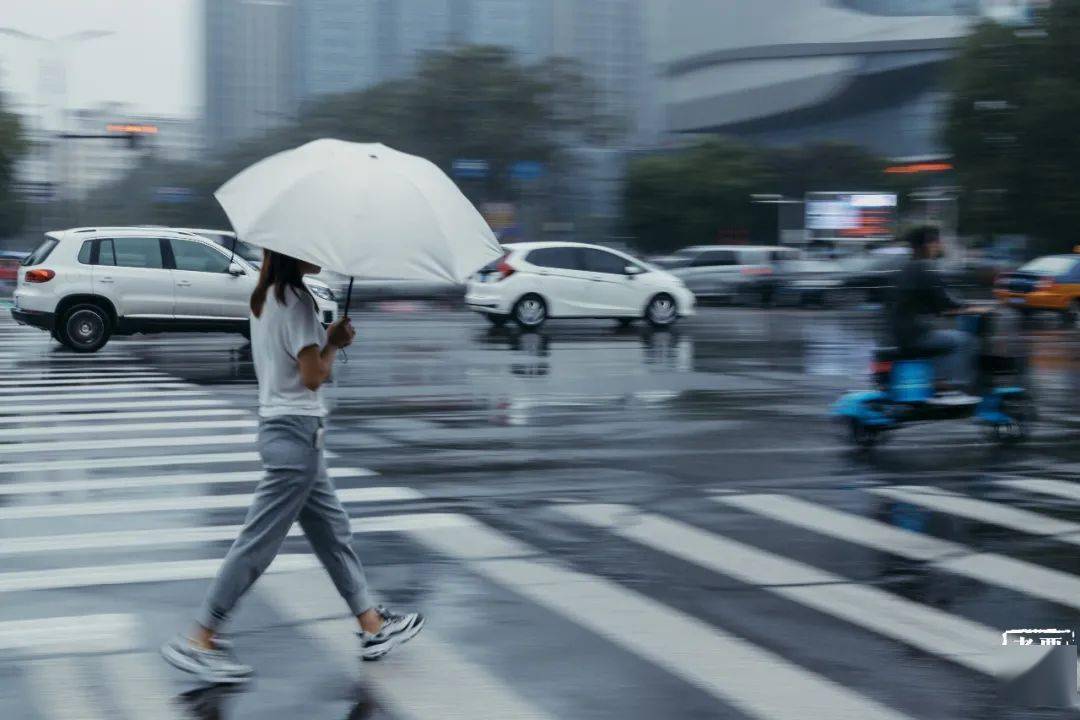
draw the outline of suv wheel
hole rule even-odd
[[[63,314],[61,322],[56,331],[58,338],[66,346],[76,352],[90,353],[95,352],[105,345],[111,334],[111,324],[107,312],[96,305],[82,304],[70,308]]]
[[[518,300],[513,309],[513,316],[516,323],[523,329],[527,330],[539,328],[545,321],[547,317],[547,309],[544,300],[536,294],[529,294]]]
[[[675,323],[678,318],[678,310],[675,301],[670,295],[664,294],[659,294],[651,299],[645,311],[645,318],[653,327],[660,328],[668,327]]]

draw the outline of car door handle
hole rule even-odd
[[[177,286],[182,287],[189,287],[191,286],[191,282],[189,281],[177,281]]]
[[[109,277],[103,277],[99,279],[99,282],[104,283],[112,283],[114,282],[113,278]]]

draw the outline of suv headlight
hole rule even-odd
[[[335,301],[335,297],[330,288],[319,285],[309,285],[308,288],[316,297],[329,301]]]

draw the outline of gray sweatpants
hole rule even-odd
[[[237,602],[272,562],[294,521],[298,521],[314,551],[355,616],[376,605],[370,596],[362,566],[352,546],[352,535],[349,518],[326,471],[322,448],[316,446],[316,436],[323,424],[322,418],[291,415],[260,419],[258,446],[266,474],[258,484],[243,527],[227,554],[197,617],[197,623],[208,629],[216,631],[227,618]]]

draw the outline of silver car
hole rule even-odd
[[[775,288],[776,268],[780,263],[797,259],[802,256],[798,249],[775,246],[725,245],[688,246],[674,254],[653,260],[682,280],[697,297],[705,298],[767,303],[771,301]]]

